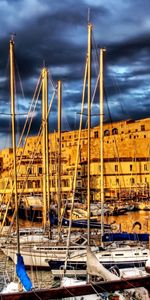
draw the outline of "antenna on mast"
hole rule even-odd
[[[45,66],[45,58],[43,61],[43,69]]]
[[[11,39],[13,42],[14,40],[14,36],[15,38],[16,34],[17,33],[14,32],[10,33]]]
[[[88,23],[90,23],[90,14],[91,10],[92,9],[88,8]]]

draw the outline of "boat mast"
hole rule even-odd
[[[92,35],[92,25],[90,22],[88,25],[88,50],[87,54],[88,66],[87,70],[88,84],[88,93],[87,91],[88,97],[88,152],[87,171],[87,207],[88,221],[87,228],[88,242],[88,246],[90,246],[90,141],[91,123],[91,51],[92,45],[91,47]]]
[[[59,236],[60,238],[60,234],[61,218],[61,112],[62,94],[62,83],[59,79],[58,84],[57,90],[58,94],[57,96],[58,98],[58,180],[57,184],[58,184],[57,190],[58,210],[58,224]]]
[[[13,34],[10,40],[10,88],[11,106],[11,111],[12,129],[12,138],[13,156],[13,169],[14,175],[13,173],[14,181],[14,187],[13,187],[15,203],[16,219],[16,223],[17,241],[17,253],[20,254],[20,250],[19,233],[19,224],[18,205],[18,200],[17,181],[17,172],[16,153],[16,133],[15,114],[15,80],[14,57],[14,43]]]
[[[101,49],[100,50],[100,153],[101,171],[101,245],[103,246],[102,238],[104,233],[104,163],[103,158],[104,154],[103,139],[104,136],[103,131],[104,113],[104,95],[103,97],[104,91],[103,74],[103,55],[106,50],[103,48]]]
[[[45,103],[46,109],[45,107],[46,111],[46,175],[47,191],[47,213],[48,211],[47,217],[47,221],[49,225],[50,223],[49,213],[50,209],[50,190],[49,173],[49,132],[48,115],[48,70],[46,69],[47,70],[46,77],[46,99]]]
[[[46,68],[44,67],[42,71],[42,113],[43,131],[43,149],[42,153],[43,159],[43,225],[44,229],[46,229],[47,217],[48,196],[49,192],[48,187],[48,180],[50,180],[46,177],[48,176],[47,172],[48,158],[47,141],[48,129],[47,124],[48,116],[47,118],[48,102],[48,72]]]

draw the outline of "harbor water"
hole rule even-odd
[[[132,228],[135,222],[139,222],[141,225],[141,230],[138,226],[134,228],[134,232],[138,232],[145,233],[147,232],[150,233],[150,211],[139,211],[137,212],[129,212],[123,215],[105,217],[105,222],[111,224],[109,223],[114,223],[114,228],[116,225],[116,230],[121,227],[122,231],[124,231],[133,232]],[[15,275],[16,277],[14,265],[12,261],[7,259],[4,254],[0,250],[0,291],[3,287],[5,282],[8,278],[11,280],[15,280]],[[51,287],[54,283],[52,280],[52,278],[51,274],[49,270],[45,271],[33,270],[28,270],[28,273],[32,281],[34,287],[37,288],[47,288]],[[26,226],[25,222],[23,226]]]
[[[115,216],[111,216],[105,217],[105,222],[110,224],[114,222],[114,226],[116,223],[116,230],[119,230],[129,232],[133,232],[133,230],[137,233],[150,233],[150,211],[147,211],[142,210],[138,211],[128,212],[122,215]],[[133,229],[135,222],[139,222],[141,225],[141,230],[138,225],[134,228]]]

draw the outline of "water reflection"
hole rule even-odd
[[[123,215],[115,216],[109,216],[104,218],[105,222],[110,224],[110,223],[114,222],[119,225],[120,225],[122,231],[125,231],[132,232],[133,224],[138,221],[139,222],[141,223],[141,231],[137,225],[134,229],[134,232],[139,233],[139,232],[144,233],[150,233],[150,211],[138,211],[136,212],[129,212]],[[119,229],[119,226],[115,226],[118,227]]]

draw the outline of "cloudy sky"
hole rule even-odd
[[[93,74],[93,91],[98,72],[98,60],[99,48],[106,47],[107,51],[105,57],[105,120],[110,121],[130,119],[138,119],[150,116],[150,4],[149,0],[73,0],[0,0],[0,115],[1,119],[0,126],[0,133],[1,143],[0,148],[7,146],[10,141],[10,132],[11,128],[10,117],[9,74],[9,39],[12,32],[16,33],[15,40],[16,74],[16,108],[17,112],[20,116],[17,125],[18,132],[20,132],[26,117],[43,64],[48,68],[49,75],[55,85],[60,78],[63,83],[63,106],[62,129],[65,130],[77,129],[81,104],[81,97],[87,47],[87,32],[88,12],[90,9],[90,20],[93,25],[93,65],[92,70]],[[53,104],[49,122],[52,131],[57,125],[57,101],[55,99]],[[31,134],[36,133],[40,125],[40,99],[35,116]],[[97,92],[93,105],[93,111],[98,114],[98,94]],[[92,125],[97,123],[96,117],[92,116]],[[52,92],[50,84],[50,97]]]

